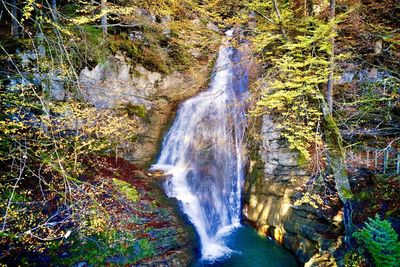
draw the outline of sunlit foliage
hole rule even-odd
[[[323,98],[323,92],[322,87],[326,84],[329,71],[329,52],[331,48],[330,39],[333,33],[332,28],[334,24],[325,22],[324,20],[313,17],[297,18],[294,13],[290,10],[290,6],[282,6],[280,17],[272,11],[272,4],[263,2],[253,3],[248,6],[253,10],[262,15],[258,21],[263,21],[258,25],[254,39],[255,46],[260,55],[262,63],[269,69],[259,89],[261,97],[258,101],[254,114],[262,114],[269,111],[282,115],[279,126],[282,130],[292,149],[298,150],[304,159],[310,160],[310,148],[312,143],[320,144],[321,137],[318,129],[321,115],[320,102]],[[271,21],[266,20],[263,16],[269,16]]]
[[[99,208],[96,198],[102,192],[79,178],[86,171],[92,158],[112,150],[117,151],[118,147],[126,142],[131,142],[134,135],[140,132],[140,127],[136,118],[130,118],[125,114],[110,110],[98,110],[75,101],[71,102],[49,102],[38,95],[37,89],[32,83],[16,86],[10,91],[1,93],[3,112],[0,119],[1,162],[7,167],[1,172],[1,201],[0,210],[2,214],[1,223],[2,237],[0,243],[3,247],[4,243],[16,244],[22,242],[33,251],[40,251],[45,248],[46,242],[62,238],[68,232],[73,232],[85,225],[88,234],[99,231],[105,224],[106,217],[94,211]],[[38,240],[46,241],[39,246]]]
[[[111,109],[99,110],[83,101],[80,89],[79,72],[85,67],[93,67],[118,53],[123,54],[132,65],[140,64],[149,70],[164,73],[188,70],[198,63],[207,64],[208,53],[214,53],[219,44],[219,35],[207,27],[207,21],[219,19],[198,1],[175,0],[145,1],[106,1],[105,5],[91,1],[58,1],[55,9],[50,7],[50,2],[28,1],[18,2],[16,8],[5,2],[1,2],[1,22],[10,22],[12,17],[11,8],[15,8],[19,14],[17,20],[19,35],[7,36],[7,42],[0,41],[0,60],[7,65],[7,75],[1,74],[0,154],[1,170],[0,191],[1,195],[0,248],[7,251],[2,257],[18,259],[18,253],[44,253],[58,241],[73,244],[83,243],[83,253],[77,253],[82,249],[80,245],[69,247],[77,258],[72,257],[68,263],[73,263],[83,257],[88,263],[103,264],[105,258],[113,256],[126,256],[130,246],[138,246],[137,256],[129,259],[130,263],[153,254],[153,248],[144,239],[135,241],[135,236],[118,231],[108,213],[115,200],[135,203],[140,200],[140,193],[128,183],[115,179],[104,179],[98,176],[96,162],[98,157],[117,157],[120,150],[127,146],[132,149],[148,115],[145,106],[129,104]],[[64,96],[57,100],[53,98],[52,92],[55,80],[62,81]],[[104,203],[104,195],[111,194],[119,195],[111,197],[110,203]],[[108,254],[97,248],[98,243],[108,248]],[[102,24],[101,18],[107,16],[107,25]],[[91,243],[92,237],[98,241]],[[107,27],[107,35],[103,27]]]

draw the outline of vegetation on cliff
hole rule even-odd
[[[118,170],[126,166],[117,158],[119,149],[127,145],[133,148],[138,135],[143,132],[142,125],[147,116],[145,106],[129,104],[109,109],[96,109],[83,99],[79,77],[81,69],[103,63],[110,55],[123,54],[133,66],[140,64],[149,70],[164,73],[188,70],[194,63],[207,60],[206,54],[215,49],[220,39],[208,37],[217,35],[205,25],[207,13],[197,5],[184,1],[123,1],[95,3],[91,1],[30,1],[2,1],[0,5],[0,60],[1,64],[0,77],[1,110],[0,119],[0,209],[1,213],[0,238],[0,262],[7,264],[32,264],[47,265],[53,262],[63,265],[71,265],[82,261],[96,266],[111,262],[122,265],[148,261],[163,256],[165,262],[175,257],[184,262],[190,262],[191,245],[184,243],[191,239],[171,208],[162,207],[164,201],[148,195],[158,191],[142,181],[147,175]],[[107,161],[107,172],[114,170],[111,174],[105,174],[102,161],[113,159],[116,169]]]
[[[34,1],[3,0],[0,4],[0,90],[1,102],[0,125],[0,262],[27,264],[33,262],[45,263],[57,259],[60,264],[71,265],[80,261],[95,265],[107,262],[115,264],[133,264],[172,254],[176,248],[182,249],[186,241],[170,237],[181,227],[177,221],[170,225],[168,219],[174,213],[148,192],[152,190],[145,175],[117,157],[119,149],[127,144],[134,146],[138,135],[142,133],[141,122],[147,119],[147,111],[144,105],[129,104],[125,106],[100,110],[83,101],[79,73],[85,67],[93,68],[111,55],[122,54],[131,64],[144,66],[147,70],[163,74],[186,71],[207,60],[207,55],[219,46],[218,30],[234,27],[251,41],[259,61],[261,77],[253,86],[255,101],[252,115],[272,114],[292,150],[298,152],[300,163],[310,168],[311,176],[306,197],[319,200],[312,205],[324,205],[334,177],[337,195],[349,209],[345,213],[348,233],[354,231],[351,220],[360,230],[348,239],[342,254],[337,255],[348,266],[371,264],[378,266],[395,266],[398,255],[398,235],[400,231],[399,188],[400,62],[399,4],[394,0],[377,1],[363,0],[318,1],[276,0],[200,0]],[[345,160],[350,155],[359,155],[356,161]],[[156,242],[166,236],[165,247]]]
[[[331,188],[331,176],[335,179],[337,196],[342,200],[345,208],[343,216],[347,234],[346,245],[350,250],[354,245],[350,234],[355,230],[352,221],[361,227],[366,218],[360,219],[364,211],[361,207],[368,204],[366,199],[359,199],[360,193],[369,194],[370,187],[366,188],[363,179],[359,180],[360,170],[368,171],[369,175],[383,172],[387,174],[383,180],[375,176],[372,187],[379,187],[381,182],[387,185],[388,194],[398,199],[394,194],[399,185],[392,183],[399,177],[398,162],[398,139],[399,115],[398,111],[400,78],[397,71],[399,64],[399,35],[396,30],[400,24],[393,14],[400,9],[396,1],[329,1],[273,1],[249,1],[246,6],[253,12],[250,17],[239,19],[248,19],[257,25],[251,30],[254,44],[263,68],[263,77],[254,87],[256,99],[253,115],[267,114],[273,117],[291,148],[299,152],[299,162],[309,166],[311,177],[304,196],[313,199],[327,198],[320,203],[321,209],[330,201],[327,197]],[[399,215],[396,207],[388,207],[379,200],[382,196],[377,191],[375,197],[368,202],[380,206],[369,212],[367,216],[374,217],[376,212],[398,226]],[[358,155],[358,162],[350,161],[349,156]],[[357,252],[363,259],[369,253]],[[304,200],[297,200],[304,204]]]

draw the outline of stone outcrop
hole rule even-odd
[[[324,261],[326,265],[318,266],[332,266],[331,256],[335,249],[336,242],[341,233],[341,222],[342,218],[340,209],[329,207],[327,211],[311,205],[305,201],[296,201],[307,195],[302,189],[309,181],[309,173],[297,163],[298,154],[290,150],[286,142],[270,117],[265,114],[262,119],[261,142],[256,158],[250,162],[249,178],[246,183],[246,198],[243,212],[245,217],[251,222],[255,224],[260,233],[270,236],[295,254],[301,263],[305,263],[311,259],[318,262]],[[313,262],[310,266],[316,266]]]
[[[144,133],[138,136],[135,148],[126,146],[119,156],[124,158],[139,166],[144,166],[152,160],[157,150],[163,134],[173,117],[178,103],[193,96],[202,89],[209,73],[209,66],[208,62],[198,66],[192,70],[184,72],[179,72],[175,71],[169,74],[149,71],[141,65],[132,66],[128,59],[120,53],[109,58],[103,63],[97,65],[94,69],[90,70],[86,68],[80,73],[80,84],[82,94],[85,100],[89,102],[98,108],[109,108],[124,107],[124,105],[130,104],[144,107],[146,110],[146,118],[143,118],[143,123]]]

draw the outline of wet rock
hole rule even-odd
[[[85,262],[81,262],[77,264],[76,267],[84,267],[89,265]]]
[[[64,100],[66,96],[64,85],[65,80],[59,75],[61,75],[61,71],[53,71],[55,72],[50,72],[48,76],[49,76],[47,86],[45,86],[45,90],[49,92],[51,98],[60,101]]]
[[[26,50],[22,53],[18,52],[18,49],[17,51],[17,55],[19,58],[22,65],[22,66],[26,67],[30,65],[30,64],[34,64],[36,60],[45,56],[46,55],[45,48],[43,45],[39,45],[35,50]]]
[[[344,71],[341,76],[338,80],[337,83],[341,85],[345,84],[354,83],[358,83],[363,84],[361,83],[376,82],[382,80],[390,76],[386,71],[380,70],[374,67],[365,69],[361,66],[354,64],[347,64],[343,67]],[[375,53],[378,54],[382,52],[381,42],[377,41],[375,48]]]
[[[356,72],[352,71],[348,71],[350,72],[344,72],[341,77],[339,81],[340,86],[341,85],[345,84],[350,83],[352,82],[356,74]]]
[[[369,69],[357,69],[357,66],[351,65],[349,65],[345,71],[343,73],[337,83],[341,85],[353,83],[359,83],[376,82],[384,79],[388,77],[389,77],[389,75],[386,71],[378,70],[378,69],[374,67]]]
[[[318,267],[323,266],[330,267],[334,267],[338,266],[335,259],[329,252],[325,251],[322,252],[317,254],[316,254],[307,262],[306,262],[304,266],[307,267]]]
[[[293,252],[301,263],[307,262],[320,250],[326,250],[332,247],[340,234],[341,228],[339,217],[327,214],[321,210],[308,204],[294,204],[295,200],[300,198],[304,194],[299,192],[300,188],[306,185],[309,180],[309,175],[303,167],[299,166],[296,152],[291,151],[271,118],[265,114],[262,119],[261,131],[262,135],[259,151],[259,163],[254,163],[253,166],[263,166],[259,168],[254,168],[250,176],[255,176],[252,181],[247,183],[246,190],[249,195],[245,205],[243,214],[251,221],[255,223],[260,232],[264,232]]]

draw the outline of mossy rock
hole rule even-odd
[[[129,103],[125,103],[120,109],[127,114],[129,115],[127,116],[136,116],[143,119],[146,119],[148,114],[146,107],[144,105],[140,105]]]
[[[153,256],[155,253],[155,247],[148,239],[139,239],[132,233],[122,230],[111,229],[107,231],[103,231],[93,235],[88,238],[80,239],[79,236],[75,236],[72,240],[68,242],[69,247],[68,256],[62,257],[57,253],[60,245],[57,241],[52,244],[50,248],[53,262],[63,266],[76,266],[76,263],[85,262],[90,266],[125,266],[135,264],[140,260]]]
[[[141,53],[140,44],[137,43],[131,40],[126,33],[121,33],[120,35],[116,35],[111,38],[108,39],[110,49],[113,54],[116,54],[118,50],[119,51],[125,52],[127,56],[133,60],[137,60],[141,55]]]
[[[135,202],[139,201],[140,197],[138,192],[133,186],[128,183],[124,181],[113,178],[113,181],[116,186],[118,191],[124,195],[127,199],[133,202]]]
[[[144,47],[142,51],[141,61],[144,67],[149,70],[163,73],[168,74],[171,72],[171,69],[168,67],[169,59],[165,52],[161,49],[163,48],[153,45],[155,46],[145,47]]]

